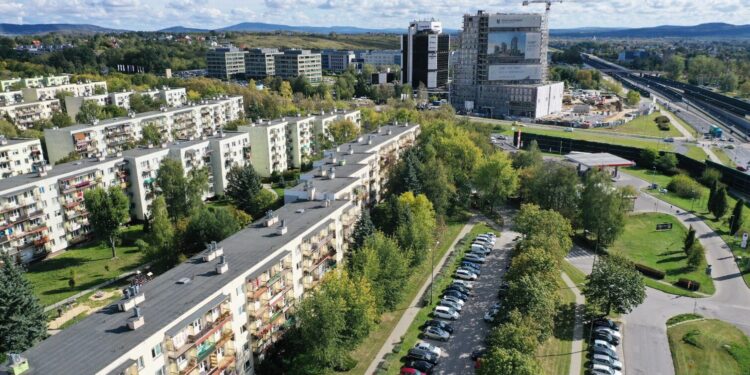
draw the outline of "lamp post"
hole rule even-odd
[[[434,304],[433,303],[433,299],[434,279],[434,253],[440,243],[440,241],[436,241],[435,247],[432,249],[431,254],[431,274],[430,295],[430,305]]]

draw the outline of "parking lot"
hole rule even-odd
[[[494,249],[486,258],[486,262],[482,267],[482,274],[474,282],[474,294],[466,303],[458,320],[451,322],[455,332],[447,342],[426,340],[444,349],[440,364],[433,369],[433,374],[474,374],[474,362],[470,358],[471,352],[475,349],[484,345],[484,340],[489,331],[490,325],[483,320],[485,314],[493,304],[498,301],[497,293],[505,271],[505,265],[509,257],[509,251],[512,247],[512,240],[518,236],[515,232],[503,232],[497,239]]]

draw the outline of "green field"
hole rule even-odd
[[[609,131],[611,132],[636,135],[640,135],[660,138],[669,137],[681,137],[682,133],[676,129],[674,125],[670,124],[669,130],[665,131],[659,129],[655,121],[656,118],[662,114],[658,112],[655,112],[650,115],[644,116],[640,116],[622,125],[611,128],[596,128],[595,130]]]
[[[441,273],[436,277],[434,287],[435,293],[433,303],[425,305],[418,313],[403,338],[400,349],[397,353],[392,353],[389,359],[387,360],[389,373],[395,373],[402,365],[401,360],[419,339],[418,337],[421,332],[420,326],[428,320],[431,313],[434,308],[440,300],[439,293],[453,281],[453,275],[458,266],[463,255],[470,247],[472,239],[479,234],[489,232],[493,232],[497,233],[485,224],[479,223],[473,227],[471,231],[457,245],[456,251],[452,257],[447,261],[453,261],[446,264]],[[370,346],[377,346],[374,349],[376,354],[382,345],[382,342],[374,343],[372,341],[366,340]],[[429,274],[429,268],[420,274],[425,277]],[[369,361],[361,371],[355,372],[358,374],[363,374],[365,368],[369,365]],[[413,294],[409,299],[413,298]]]
[[[262,47],[286,49],[291,48],[299,48],[320,50],[325,49],[362,50],[400,49],[398,35],[394,34],[357,34],[337,35],[315,34],[293,33],[288,34],[284,33],[233,33],[232,41],[234,45],[250,47]]]
[[[740,239],[729,234],[729,226],[728,217],[736,203],[736,199],[730,196],[728,200],[728,213],[718,221],[713,215],[708,212],[706,206],[709,189],[703,186],[701,188],[702,197],[696,200],[692,200],[681,198],[670,192],[663,194],[653,190],[644,190],[649,193],[668,203],[686,211],[690,211],[701,219],[713,230],[720,235],[725,242],[730,246],[734,254],[742,256],[743,260],[740,266],[745,283],[750,285],[750,249],[742,249],[740,246]],[[623,171],[650,182],[655,182],[664,187],[669,183],[671,177],[657,173],[655,176],[652,171],[646,171],[642,169],[633,169],[629,168]],[[746,204],[743,214],[743,225],[739,232],[750,232],[750,208]]]
[[[704,320],[683,323],[668,328],[667,332],[671,353],[676,375],[702,375],[707,374],[738,375],[750,373],[750,341],[744,333],[732,325],[718,320]]]
[[[80,247],[72,248],[55,257],[29,266],[26,275],[41,303],[46,306],[65,299],[77,293],[114,278],[123,273],[133,270],[143,263],[142,255],[132,243],[143,235],[143,229],[141,225],[134,225],[124,229],[122,237],[122,246],[117,247],[117,259],[112,259],[111,248],[98,242],[93,242]],[[75,287],[71,288],[68,283],[70,278],[71,270],[76,270],[77,282]]]
[[[662,105],[658,105],[659,108],[662,113],[667,113],[671,115],[682,127],[688,131],[697,139],[701,136],[696,129],[685,122],[684,120],[674,113],[665,109]]]
[[[561,303],[557,311],[555,318],[553,335],[544,343],[539,347],[536,353],[536,357],[538,358],[544,374],[549,375],[568,374],[572,355],[580,355],[580,353],[571,353],[575,320],[575,294],[567,286],[561,278],[558,278],[558,284],[559,288],[558,293]]]
[[[717,147],[713,147],[712,150],[715,155],[720,159],[721,163],[722,164],[726,166],[733,167],[735,166],[735,164],[731,157],[722,149]]]
[[[571,132],[567,132],[562,129],[558,130],[545,128],[523,127],[522,133],[537,134],[563,138],[568,139],[575,139],[612,144],[642,148],[653,148],[662,151],[674,151],[674,145],[669,143],[665,143],[658,139],[648,139],[630,138],[626,136],[611,135],[593,130],[575,130]],[[502,133],[506,135],[511,135],[512,131],[509,128]],[[556,150],[544,150],[542,151],[556,152]]]
[[[410,303],[415,297],[420,288],[430,275],[431,262],[424,262],[414,269],[405,289],[403,300],[394,311],[388,312],[383,314],[376,329],[372,331],[362,344],[351,353],[352,358],[357,361],[357,366],[344,374],[364,374],[372,361],[374,360],[379,351],[398,322],[406,309],[410,307]],[[435,255],[435,259],[441,259],[463,227],[466,223],[450,222],[446,226],[446,230],[440,234],[440,244]],[[484,227],[484,232],[488,231],[488,228],[482,225],[474,226],[474,231],[479,227]],[[396,361],[392,366],[397,366]]]
[[[708,157],[705,151],[701,147],[690,145],[686,145],[687,151],[684,155],[699,161],[704,161],[709,158]]]
[[[626,217],[625,227],[622,234],[618,238],[609,248],[610,253],[623,255],[636,263],[642,264],[665,272],[666,276],[662,281],[673,283],[680,278],[686,278],[700,282],[701,286],[699,291],[708,294],[713,294],[715,290],[712,279],[704,271],[704,265],[695,270],[690,270],[687,266],[687,257],[682,248],[683,243],[687,230],[677,219],[670,215],[657,213],[645,213]],[[655,226],[660,223],[669,223],[673,225],[672,230],[656,231]]]

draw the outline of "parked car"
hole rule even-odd
[[[432,319],[426,322],[423,326],[424,328],[429,327],[436,327],[450,334],[452,334],[454,330],[451,324],[448,323],[444,321]]]
[[[622,364],[620,361],[612,359],[612,358],[606,355],[600,354],[593,354],[591,358],[591,362],[595,364],[600,364],[605,365],[613,369],[618,370],[622,370]]]
[[[667,143],[672,143],[674,142],[674,138],[672,137],[666,137],[668,138],[664,138],[663,141]]]
[[[433,364],[437,364],[440,358],[435,354],[429,351],[415,348],[408,350],[407,359],[422,360]]]
[[[606,355],[613,359],[618,360],[619,360],[619,357],[616,351],[607,348],[601,347],[592,347],[592,350],[591,348],[593,354],[601,354]]]
[[[473,289],[474,285],[473,283],[468,281],[462,280],[456,280],[454,279],[452,283],[452,285],[457,285],[462,286],[468,289]]]
[[[436,306],[434,310],[433,315],[438,318],[450,320],[454,320],[458,319],[459,315],[458,312],[453,309],[449,307],[443,306]]]
[[[439,328],[435,327],[427,327],[423,332],[423,336],[426,338],[444,341],[448,340],[450,336],[450,334],[443,330]],[[413,366],[408,366],[411,367]]]
[[[435,354],[439,357],[442,353],[442,348],[424,341],[420,341],[415,344],[414,348],[419,349],[426,350],[431,352]]]
[[[482,247],[476,247],[472,246],[471,250],[466,254],[476,254],[482,256],[487,256],[490,252],[490,250],[486,248]]]
[[[616,347],[613,345],[603,340],[597,340],[595,339],[592,346],[595,347],[603,347],[609,349],[613,351],[616,351]]]
[[[747,172],[748,170],[748,168],[742,165],[736,165],[736,169],[743,172]]]
[[[473,295],[471,294],[473,293],[469,290],[459,285],[449,285],[445,290],[445,291],[454,290],[466,295],[467,296]]]
[[[620,331],[619,325],[613,321],[609,319],[605,318],[594,319],[593,324],[595,326],[601,326],[609,328],[616,331]]]
[[[600,364],[592,364],[590,368],[591,368],[590,372],[591,374],[602,375],[620,375],[622,374],[618,371],[608,366]]]
[[[461,268],[466,268],[477,274],[478,276],[481,275],[481,266],[480,264],[467,261],[462,261],[461,266]]]
[[[495,308],[493,308],[491,309],[485,313],[484,317],[484,321],[489,323],[493,322],[495,318],[499,312],[499,309]]]
[[[486,352],[486,348],[481,348],[481,347],[472,351],[471,355],[470,356],[471,360],[475,361],[483,357]]]
[[[487,250],[491,250],[494,245],[494,244],[491,240],[484,238],[477,238],[479,239],[475,239],[472,243],[472,248],[475,247],[483,247],[489,249]]]
[[[446,300],[455,303],[463,307],[465,303],[465,300],[462,299],[457,297],[451,296],[443,296],[443,298],[441,299]]]
[[[485,257],[476,254],[470,253],[464,256],[464,260],[467,261],[479,263],[481,264],[485,263],[486,259]]]
[[[443,297],[448,296],[455,297],[464,300],[464,301],[468,300],[469,296],[457,290],[447,290],[447,291],[443,293]]]
[[[611,344],[615,345],[619,345],[620,341],[620,339],[619,338],[608,333],[603,331],[595,331],[593,332],[592,333],[592,338],[595,339],[603,340]]]
[[[455,276],[458,278],[466,280],[476,280],[478,276],[477,274],[464,268],[459,268],[456,272]]]
[[[430,374],[432,370],[434,367],[434,365],[428,362],[419,360],[407,360],[405,363],[404,367],[406,368],[410,368],[415,369],[426,374]]]
[[[406,366],[402,367],[400,371],[400,375],[421,375],[426,374],[426,373],[413,368],[405,367]]]
[[[479,235],[473,240],[476,242],[482,242],[494,245],[496,241],[496,238],[494,237],[489,236],[485,235]]]
[[[459,304],[455,302],[448,300],[444,298],[439,301],[437,306],[444,306],[452,309],[459,313],[462,311],[462,305]]]
[[[611,329],[606,327],[599,326],[595,326],[593,330],[595,332],[605,332],[617,338],[618,340],[622,338],[620,332]]]

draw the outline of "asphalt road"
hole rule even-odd
[[[474,294],[466,303],[458,320],[450,323],[454,326],[454,335],[446,342],[429,341],[443,348],[443,357],[440,363],[434,370],[433,374],[449,375],[460,374],[474,374],[474,362],[470,360],[470,355],[473,350],[484,345],[485,338],[491,326],[483,320],[485,314],[493,304],[498,301],[497,293],[505,271],[505,265],[509,258],[509,252],[512,248],[514,239],[520,235],[516,233],[503,231],[496,241],[495,248],[487,257],[487,262],[481,267],[482,274],[474,283]]]

